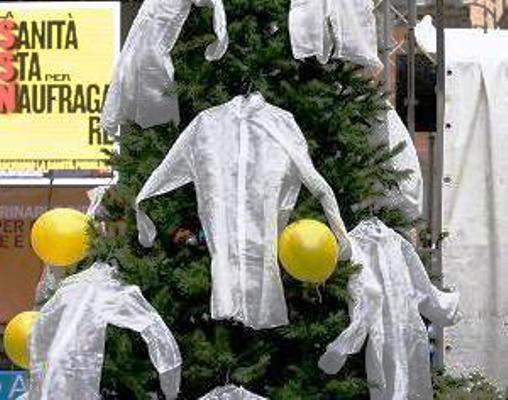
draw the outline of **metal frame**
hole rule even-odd
[[[408,0],[408,38],[407,36],[408,44],[408,75],[407,79],[408,83],[407,92],[408,101],[407,108],[407,123],[410,134],[413,141],[415,140],[415,112],[416,102],[415,69],[416,45],[415,31],[417,16],[416,0]]]
[[[382,52],[382,60],[384,68],[383,73],[383,85],[385,92],[389,92],[390,88],[390,53],[392,49],[391,42],[392,25],[391,22],[391,0],[380,0],[382,1],[375,6],[381,8],[382,6],[383,24]]]
[[[442,215],[442,188],[444,153],[444,124],[445,102],[445,42],[444,29],[445,15],[444,0],[436,0],[435,21],[437,36],[436,63],[437,61],[436,74],[436,131],[431,140],[432,148],[430,194],[429,195],[430,204],[429,211],[429,218],[431,242],[431,271],[439,277],[440,284],[442,285],[442,253],[441,242],[443,238]],[[436,327],[436,351],[434,361],[435,366],[440,367],[444,367],[444,330],[440,327]]]
[[[375,5],[382,16],[383,29],[382,30],[382,44],[381,51],[384,68],[383,83],[385,92],[389,92],[391,87],[391,74],[392,66],[390,62],[390,57],[392,53],[405,45],[405,43],[397,44],[392,42],[392,16],[399,20],[402,24],[406,26],[408,31],[406,52],[408,61],[407,121],[408,129],[413,140],[415,136],[415,105],[416,101],[415,94],[415,56],[416,52],[415,35],[414,29],[415,29],[417,17],[417,11],[416,0],[407,0],[407,10],[402,10],[391,2],[391,0],[379,0]]]

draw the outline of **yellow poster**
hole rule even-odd
[[[35,254],[30,243],[31,228],[36,219],[49,209],[61,207],[76,209],[86,213],[89,203],[86,192],[91,187],[58,187],[51,189],[46,187],[0,186],[0,319],[0,325],[5,324],[15,315],[23,311],[31,310],[34,305],[35,289],[40,277],[43,267],[43,263]],[[51,190],[51,197],[47,196]]]
[[[4,2],[0,3],[0,172],[64,170],[105,170],[103,149],[110,149],[112,144],[99,126],[100,113],[120,45],[120,11],[118,2]]]

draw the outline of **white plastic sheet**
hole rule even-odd
[[[445,363],[453,373],[462,373],[479,368],[504,386],[508,386],[508,218],[506,210],[508,203],[508,181],[506,175],[508,161],[508,31],[494,31],[447,29],[445,33],[446,41],[446,91],[443,208],[444,231],[450,234],[443,244],[443,268],[445,283],[454,282],[462,295],[464,317],[461,323],[445,332]],[[416,31],[419,44],[431,55],[435,52],[435,30],[428,16],[419,25]]]

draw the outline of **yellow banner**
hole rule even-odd
[[[0,3],[0,171],[41,171],[70,169],[105,170],[103,149],[110,149],[112,144],[99,126],[100,113],[120,44],[120,11],[118,2],[4,2]]]

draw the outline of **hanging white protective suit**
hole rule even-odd
[[[412,171],[410,176],[398,182],[397,186],[392,188],[386,192],[384,197],[376,201],[376,206],[392,208],[401,210],[411,219],[415,219],[421,216],[423,209],[423,178],[417,152],[410,135],[406,127],[393,107],[384,112],[381,123],[375,125],[372,133],[368,136],[370,143],[375,146],[385,143],[390,151],[401,144],[405,145],[404,149],[394,157],[387,161],[387,166],[396,171]]]
[[[266,398],[256,395],[250,392],[243,388],[232,385],[228,385],[223,387],[219,387],[215,389],[206,395],[200,398],[199,400],[267,400]]]
[[[316,170],[309,156],[306,141],[292,115],[288,112],[267,103],[258,92],[247,98],[239,96],[224,104],[204,111],[197,116],[180,136],[158,168],[154,171],[136,198],[137,219],[140,243],[150,247],[157,233],[153,223],[139,207],[140,201],[169,192],[193,181],[196,190],[198,211],[212,258],[212,288],[211,311],[213,319],[234,319],[256,329],[270,328],[288,324],[287,310],[277,258],[277,238],[286,225],[296,202],[302,183],[320,200],[332,230],[340,243],[342,257],[347,257],[349,249],[347,235],[333,190]]]
[[[179,118],[178,101],[176,95],[164,93],[167,89],[171,89],[174,82],[174,69],[170,53],[190,12],[192,5],[213,7],[213,27],[217,40],[206,49],[206,60],[210,61],[220,59],[227,49],[228,41],[226,17],[222,0],[145,0],[137,16],[132,25],[114,71],[101,116],[101,125],[108,133],[115,133],[120,125],[128,121],[134,121],[144,128],[172,121],[178,123]]]
[[[480,369],[508,388],[508,216],[506,209],[508,202],[508,181],[505,177],[508,169],[508,31],[488,31],[465,29],[445,29],[446,48],[446,88],[444,150],[443,217],[443,229],[449,235],[443,242],[443,271],[445,283],[453,282],[462,295],[464,317],[460,324],[445,333],[445,363],[449,370],[458,374]],[[430,17],[426,17],[417,27],[417,40],[429,54],[435,53],[436,35]]]
[[[95,400],[99,399],[100,380],[104,354],[106,326],[110,324],[139,332],[147,344],[151,359],[159,374],[161,387],[167,399],[176,399],[179,390],[181,358],[177,344],[173,336],[157,312],[145,299],[137,286],[126,286],[118,281],[116,268],[104,263],[97,262],[88,269],[64,280],[55,294],[41,309],[39,318],[32,332],[30,350],[30,381],[29,392],[24,398],[31,400]]]
[[[301,59],[314,56],[321,62],[326,63],[332,57],[349,61],[366,66],[376,72],[383,68],[378,56],[376,22],[374,14],[373,0],[291,0],[289,19],[289,26],[292,49],[295,59]]]
[[[431,283],[420,259],[412,245],[378,219],[374,218],[360,223],[350,234],[353,262],[363,265],[360,272],[352,276],[348,285],[348,290],[351,296],[350,311],[351,324],[335,341],[330,344],[318,364],[326,372],[332,374],[337,373],[343,366],[348,355],[359,352],[367,338],[366,361],[367,376],[370,386],[371,400],[401,400],[416,399],[429,400],[433,398],[430,369],[428,334],[420,313],[437,325],[446,326],[456,323],[458,316],[458,293],[447,293],[437,290]]]

